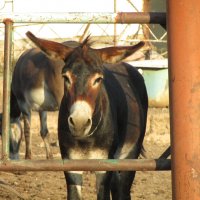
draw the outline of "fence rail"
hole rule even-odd
[[[171,168],[171,160],[169,159],[121,159],[123,160],[111,159],[103,160],[93,159],[88,162],[88,160],[84,159],[82,160],[30,160],[12,161],[0,162],[0,171],[157,171],[170,170]]]
[[[166,24],[166,13],[154,12],[147,13],[143,12],[125,12],[111,13],[107,12],[103,13],[94,13],[78,12],[76,13],[23,13],[12,13],[14,14],[6,13],[0,13],[0,22],[4,22],[7,18],[11,20],[15,23],[101,23],[111,24],[115,23],[128,24],[136,23],[145,24],[145,23],[150,24]]]

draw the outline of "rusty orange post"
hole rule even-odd
[[[168,0],[167,21],[168,25],[169,63],[170,101],[171,135],[172,149],[172,192],[173,200],[200,200],[200,0],[178,0],[180,1],[172,0]]]

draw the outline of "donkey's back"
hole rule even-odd
[[[141,152],[143,139],[145,134],[147,114],[148,104],[148,100],[147,93],[143,77],[140,74],[137,69],[127,63],[121,63],[111,65],[106,64],[106,68],[107,72],[105,78],[105,84],[109,98],[113,118],[116,118],[116,122],[118,137],[118,142],[116,151],[114,157],[122,159],[125,158],[137,158]]]
[[[63,83],[61,77],[61,70],[64,64],[60,61],[55,61],[51,60],[43,53],[37,48],[34,48],[29,50],[22,54],[22,55],[17,62],[13,72],[12,85],[12,90],[17,99],[20,108],[23,113],[27,113],[30,109],[32,110],[39,111],[44,110],[48,111],[52,110],[58,110],[59,105],[63,94],[63,88],[61,87]]]

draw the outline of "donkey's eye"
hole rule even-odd
[[[67,77],[65,73],[63,76],[65,83],[67,83],[69,86],[71,84],[70,80],[68,76]]]
[[[103,79],[103,77],[99,77],[95,79],[93,85],[93,86],[100,83]]]

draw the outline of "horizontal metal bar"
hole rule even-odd
[[[148,13],[150,12],[121,12],[115,13],[105,12],[101,13],[85,12],[73,12],[71,13],[0,13],[0,22],[4,22],[6,19],[10,19],[15,23],[94,23],[99,24],[103,23],[110,24],[116,23],[127,24],[133,23],[144,24],[166,24],[166,13],[154,12]]]
[[[114,159],[103,160],[93,159],[91,160],[36,160],[31,160],[9,161],[1,161],[0,164],[0,171],[151,171],[160,170],[158,171],[166,170],[170,170],[171,168],[171,160],[169,159],[124,159],[120,160]]]

